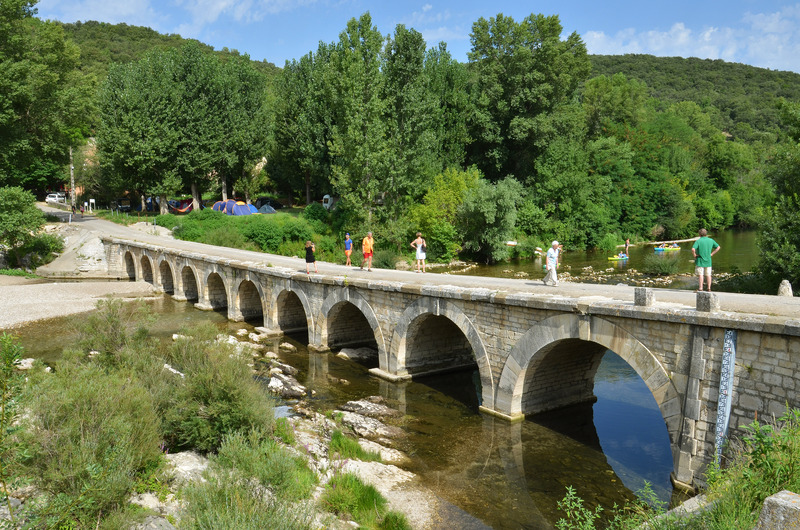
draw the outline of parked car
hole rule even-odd
[[[267,197],[259,197],[254,204],[258,210],[264,205],[267,205],[271,207],[276,210],[283,208],[283,206],[280,202],[275,199]]]
[[[66,196],[61,193],[52,193],[47,195],[45,201],[46,203],[61,204],[66,204]]]
[[[132,210],[131,200],[128,198],[118,198],[116,201],[116,207],[117,211],[122,212],[131,212]]]

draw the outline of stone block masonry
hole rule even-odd
[[[656,303],[652,290],[636,290],[633,303],[597,297],[581,299],[555,295],[426,284],[423,276],[404,282],[305,274],[295,270],[174,250],[141,243],[105,238],[108,273],[173,288],[175,298],[195,300],[198,308],[225,311],[232,320],[249,319],[271,332],[307,331],[310,349],[319,351],[351,345],[368,345],[378,351],[377,367],[371,373],[393,382],[436,371],[476,367],[479,374],[481,411],[514,422],[525,415],[593,400],[594,374],[605,351],[610,349],[627,362],[648,386],[662,414],[672,448],[675,482],[691,486],[713,458],[722,350],[725,330],[737,331],[737,362],[734,373],[730,435],[742,435],[743,427],[756,418],[767,419],[800,402],[800,321],[788,318],[721,311],[715,293],[698,293],[696,309]]]

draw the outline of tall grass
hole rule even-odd
[[[329,452],[333,455],[337,455],[342,458],[349,459],[355,459],[363,461],[380,461],[381,457],[379,453],[372,451],[367,451],[362,448],[357,441],[344,435],[340,430],[334,430],[331,436],[331,440],[329,446]]]
[[[387,501],[373,486],[365,484],[355,475],[350,473],[337,473],[328,483],[321,500],[329,510],[341,516],[349,516],[361,526],[366,528],[387,529],[411,529],[403,514],[387,511]]]

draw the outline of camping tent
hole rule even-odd
[[[217,201],[212,207],[213,210],[222,212],[228,215],[249,215],[252,213],[250,207],[245,203],[241,201],[236,201],[232,199],[228,199],[227,201]]]

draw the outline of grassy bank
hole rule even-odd
[[[15,364],[24,353],[14,338],[3,333],[0,343],[0,491],[31,485],[37,493],[19,509],[11,508],[12,524],[24,528],[123,528],[144,517],[146,512],[129,502],[130,494],[150,492],[161,498],[173,491],[185,501],[180,528],[263,528],[310,529],[337,515],[359,519],[363,514],[347,506],[363,506],[358,489],[340,503],[318,504],[311,495],[320,480],[286,420],[274,420],[273,405],[247,363],[233,345],[217,340],[217,328],[207,325],[181,331],[181,337],[167,344],[149,337],[145,307],[113,300],[106,302],[83,322],[77,342],[66,349],[52,372],[39,363],[24,375],[15,369]],[[168,472],[164,454],[190,450],[211,458],[205,481],[178,487]],[[376,528],[408,528],[402,517],[385,510],[386,500],[369,500],[385,507],[370,512],[362,524]],[[334,483],[325,487],[339,495]]]

